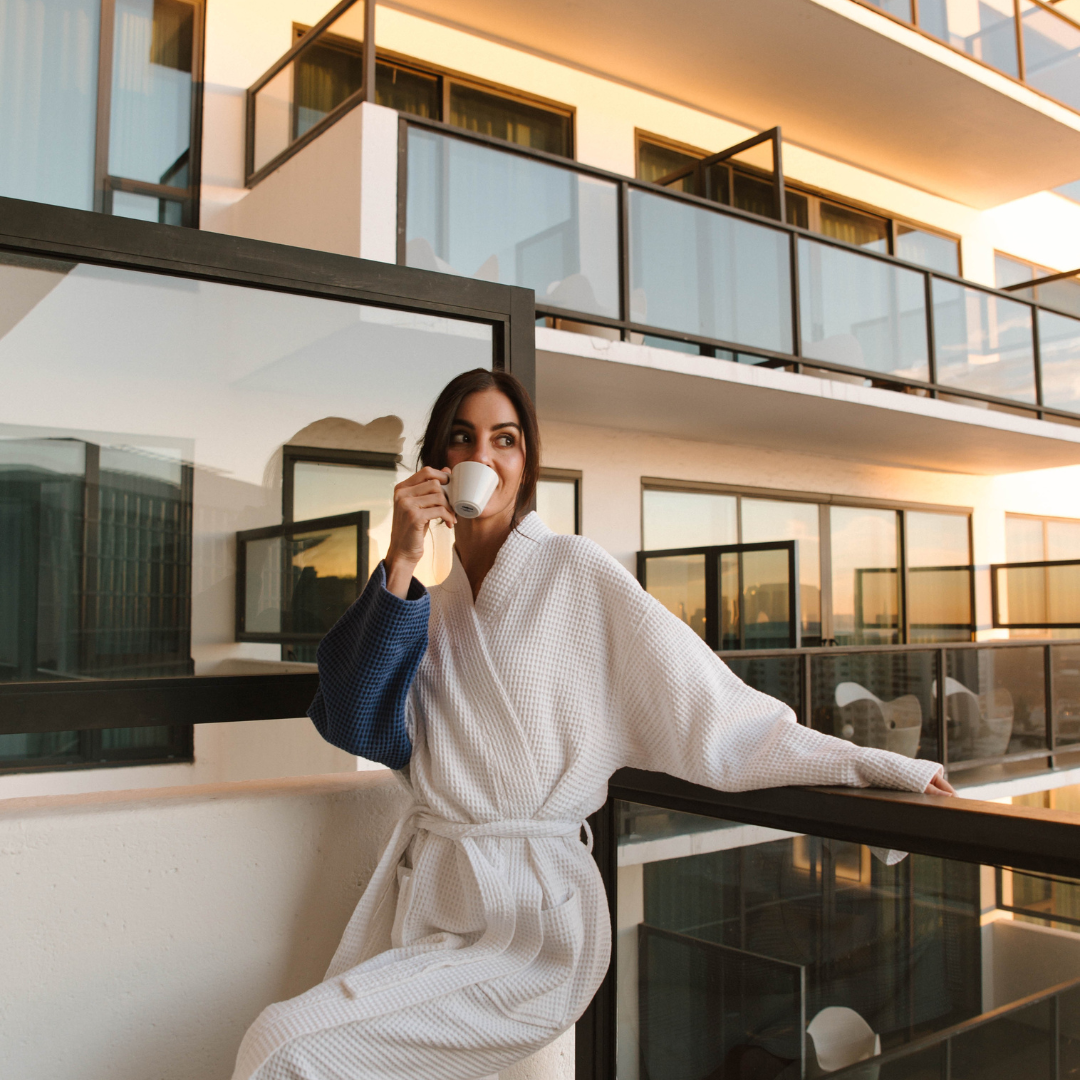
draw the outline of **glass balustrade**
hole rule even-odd
[[[940,760],[934,696],[936,692],[936,663],[932,651],[890,651],[874,653],[845,652],[835,655],[814,654],[811,659],[811,727],[858,745],[889,750],[907,757]]]
[[[1050,647],[1053,693],[1053,714],[1055,739],[1056,746],[1075,746],[1080,743],[1080,645]]]
[[[1039,309],[1038,314],[1039,353],[1042,383],[1043,403],[1049,406],[1075,412],[1080,410],[1080,320]]]
[[[618,188],[615,183],[536,159],[413,127],[409,132],[406,262],[411,266],[533,288],[538,304],[612,318],[619,318]]]
[[[1034,403],[1036,399],[1032,308],[1026,304],[938,278],[933,278],[933,309],[938,383],[993,396]]]
[[[975,862],[873,847],[856,839],[837,840],[792,815],[772,815],[778,827],[676,811],[640,802],[617,800],[613,806],[616,843],[614,946],[615,1075],[618,1080],[708,1080],[754,1077],[788,1080],[832,1074],[844,1080],[1016,1080],[1059,1080],[1080,1068],[1080,950],[1067,922],[1047,926],[1047,916],[1069,918],[1077,881],[1059,876],[1003,872]]]
[[[782,231],[635,188],[630,191],[629,226],[630,321],[784,353],[792,352],[791,301],[791,277],[788,235]]]
[[[1020,0],[1019,6],[1023,40],[1025,82],[1075,108],[1080,109],[1080,27],[1058,15],[1046,7],[1027,0]]]
[[[805,357],[886,374],[929,382],[930,375],[924,275],[918,272],[800,237],[798,241],[802,351]]]
[[[918,0],[918,21],[921,28],[947,42],[956,48],[1016,78],[1020,73],[1017,49],[1017,41],[1013,0]]]
[[[945,714],[949,763],[990,759],[1046,748],[1046,720],[1044,654],[1042,647],[1026,648],[948,650],[946,654]]]

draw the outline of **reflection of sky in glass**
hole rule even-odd
[[[803,624],[820,621],[820,568],[819,509],[818,504],[742,498],[742,539],[744,543],[790,540],[798,540],[800,595]]]
[[[907,513],[907,563],[909,567],[961,566],[970,563],[968,520],[967,515],[918,512],[912,511]]]
[[[832,568],[832,588],[834,623],[837,634],[853,634],[855,629],[855,591],[858,570],[895,569],[897,565],[897,519],[895,511],[853,507],[832,506],[830,512]],[[889,595],[895,595],[897,574],[872,575],[890,583],[887,589]],[[895,601],[891,606],[895,612]]]
[[[665,491],[648,489],[643,492],[643,550],[658,550],[709,545],[733,544],[738,542],[735,496],[687,491]]]
[[[1042,378],[1043,403],[1048,406],[1073,411],[1080,411],[1080,320],[1040,309],[1038,313],[1039,349]]]

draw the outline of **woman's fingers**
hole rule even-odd
[[[942,774],[938,774],[931,781],[923,793],[927,794],[951,796],[955,796],[956,792],[950,783],[946,780]]]

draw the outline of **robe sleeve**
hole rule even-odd
[[[360,597],[323,638],[317,651],[320,687],[307,713],[322,736],[330,743],[351,753],[399,770],[409,763],[412,747],[406,725],[406,700],[411,683],[427,647],[430,595],[414,577],[405,600],[387,591],[385,565],[380,562]]]
[[[885,750],[861,747],[800,725],[789,706],[744,684],[694,632],[647,593],[633,603],[640,618],[634,631],[626,636],[615,695],[620,704],[626,764],[643,769],[666,772],[695,783],[730,792],[789,785],[821,785],[872,786],[922,792],[943,767],[935,762],[914,760]]]

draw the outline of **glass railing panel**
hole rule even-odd
[[[1023,34],[1025,81],[1040,90],[1075,108],[1080,108],[1080,27],[1030,0],[1019,0]]]
[[[691,555],[655,556],[644,559],[645,564],[643,586],[657,600],[704,639],[706,624],[705,554]]]
[[[945,706],[949,764],[1002,757],[1007,754],[1043,749],[1046,745],[1045,679],[1043,647],[949,650],[946,655]]]
[[[789,242],[786,232],[647,192],[633,189],[630,194],[630,317],[634,322],[785,353],[792,352]]]
[[[1031,873],[1008,868],[998,869],[998,905],[1010,911],[1017,920],[1053,927],[1080,934],[1080,880],[1045,874]],[[1080,947],[1080,941],[1070,942],[1063,947]]]
[[[1039,309],[1038,314],[1039,346],[1042,384],[1043,405],[1071,411],[1080,411],[1080,380],[1075,376],[1080,367],[1080,320]]]
[[[767,657],[756,658],[751,655],[741,656],[724,656],[724,661],[734,673],[751,687],[778,699],[790,706],[797,715],[801,712],[802,697],[801,664],[799,656]]]
[[[933,282],[934,321],[937,379],[939,383],[975,392],[1032,403],[1036,401],[1032,309],[1024,304],[949,281],[935,278]]]
[[[870,0],[870,2],[896,17],[908,22],[912,22],[912,11],[911,0]]]
[[[1065,1078],[1070,1078],[1080,1075],[1080,987],[1065,992],[1058,996],[1058,1006],[1059,1012],[1058,1027],[1059,1076]]]
[[[1015,19],[1013,0],[918,0],[918,21],[921,28],[968,54],[1015,77],[1019,76]]]
[[[803,356],[871,371],[929,381],[929,355],[924,276],[918,272],[799,237],[800,317]]]
[[[1080,743],[1080,646],[1051,646],[1051,662],[1053,686],[1053,707],[1056,744],[1060,746],[1074,746]]]
[[[1019,1076],[1036,1080],[1054,1080],[1053,1059],[1053,1000],[1044,1000],[959,1034],[950,1040],[950,1080],[1015,1080]]]
[[[619,318],[617,191],[616,184],[525,156],[410,127],[409,143],[406,262],[411,266],[532,288],[538,304],[613,318]]]
[[[973,626],[972,607],[972,568],[968,566],[946,567],[910,567],[908,572],[907,603],[909,626],[909,642],[914,643],[970,640]]]
[[[1065,313],[1080,317],[1080,276],[1061,278],[1034,286],[1030,292],[1034,292],[1035,298],[1039,303],[1047,305]]]
[[[1030,563],[1028,564],[1008,564],[992,567],[997,596],[997,625],[1015,629],[1065,629],[1080,628],[1080,561]]]
[[[940,760],[934,706],[935,680],[935,658],[931,651],[913,652],[890,651],[878,653],[848,653],[812,656],[811,727],[858,745],[888,750],[912,758]]]
[[[317,123],[359,90],[362,84],[362,49],[364,14],[364,2],[357,2],[344,12],[320,34],[318,42],[306,49],[256,92],[254,103],[254,171],[261,169]]]
[[[726,1080],[730,1077],[814,1078],[864,1062],[860,1071],[843,1072],[845,1080],[940,1080],[950,1051],[956,1077],[1036,1077],[1048,1079],[1052,1001],[1037,1002],[991,1017],[986,1015],[1080,975],[1080,962],[1063,953],[1060,932],[1014,918],[998,905],[993,868],[956,860],[880,851],[859,843],[682,813],[620,800],[616,803],[617,859],[615,940],[617,1080]],[[1060,995],[1059,1048],[1064,1061],[1074,1055],[1080,1014],[1073,996]],[[907,1056],[891,1057],[920,1040],[930,1041]],[[969,1023],[952,1035],[953,1047],[945,1048],[946,1031]],[[996,1072],[999,1061],[1011,1063],[1012,1071]]]

